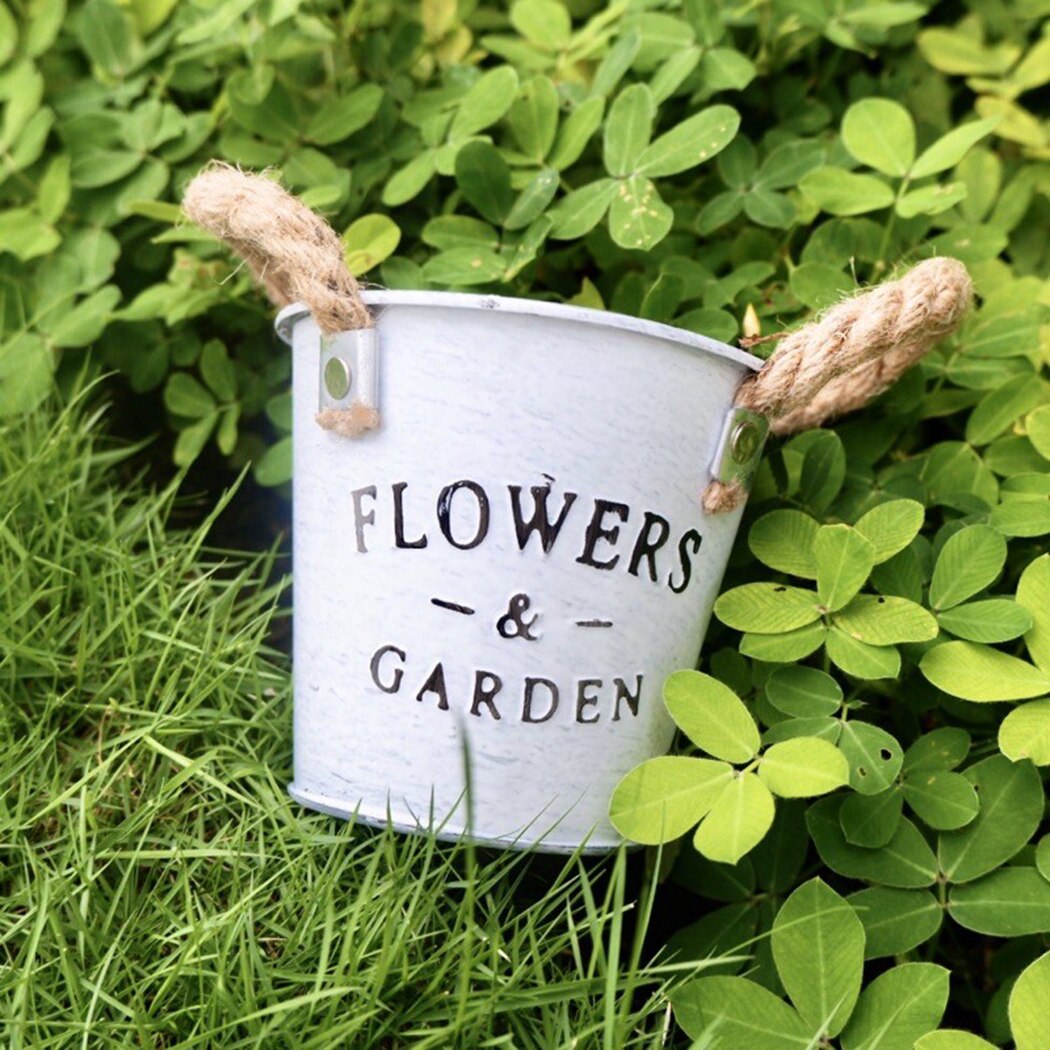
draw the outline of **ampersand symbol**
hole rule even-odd
[[[539,618],[538,613],[527,620],[523,619],[523,615],[530,607],[531,601],[527,594],[520,593],[513,596],[510,601],[508,611],[497,622],[496,627],[499,634],[505,638],[522,638],[526,640],[536,640],[537,636],[532,634],[530,630],[536,623]]]

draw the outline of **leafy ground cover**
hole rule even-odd
[[[290,475],[288,357],[272,343],[270,310],[213,240],[180,220],[181,186],[212,156],[253,168],[270,166],[342,233],[354,272],[389,287],[475,289],[607,307],[729,339],[773,336],[848,291],[934,253],[962,259],[975,279],[977,305],[964,327],[861,416],[769,446],[715,613],[702,672],[685,669],[668,683],[666,702],[683,731],[680,752],[630,775],[611,804],[626,834],[662,847],[655,907],[664,915],[644,951],[626,948],[622,906],[643,891],[624,885],[623,868],[543,870],[556,887],[545,897],[528,863],[430,848],[290,814],[278,778],[287,761],[287,675],[266,633],[276,620],[268,556],[237,564],[205,549],[203,533],[173,527],[172,500],[90,480],[120,457],[76,444],[67,423],[6,422],[5,612],[6,868],[12,1015],[25,1045],[112,1040],[300,1042],[305,1017],[352,1043],[427,1037],[469,1045],[662,1045],[667,990],[678,1026],[666,1039],[722,1049],[967,1050],[991,1044],[1038,1050],[1050,1045],[1046,954],[1050,907],[1045,771],[1050,762],[1050,387],[1047,383],[1048,130],[1039,113],[1050,72],[1045,0],[927,3],[908,0],[668,0],[358,3],[0,0],[0,415],[9,420],[89,372],[115,368],[140,418],[163,419],[175,464],[250,469],[259,484],[282,487]],[[637,970],[644,958],[697,966],[713,952],[720,970],[671,990],[672,972]],[[514,990],[487,1021],[506,974]],[[315,888],[325,908],[299,917]],[[338,933],[361,926],[367,950]],[[343,994],[373,1005],[349,1015]]]
[[[667,1021],[666,989],[681,973],[640,965],[653,884],[629,875],[624,852],[607,865],[473,851],[362,828],[302,811],[283,792],[290,773],[290,682],[287,657],[268,644],[283,584],[270,585],[275,554],[241,555],[208,547],[208,532],[222,502],[193,530],[171,526],[176,491],[146,492],[126,470],[129,452],[109,444],[100,432],[102,414],[80,402],[60,414],[45,409],[0,429],[0,889],[0,1013],[5,1045],[13,1047],[481,1047],[658,1046]]]
[[[938,412],[1020,373],[1038,321],[1032,279],[1045,259],[1047,129],[1028,108],[1046,82],[1048,43],[1038,29],[1046,0],[973,0],[959,8],[914,2],[695,0],[519,0],[509,5],[447,0],[359,3],[229,0],[175,4],[169,0],[22,0],[0,8],[0,412],[18,411],[45,396],[53,377],[78,373],[86,348],[167,416],[175,463],[189,464],[209,445],[269,486],[286,483],[290,470],[288,356],[274,350],[270,317],[246,276],[208,236],[181,221],[178,199],[187,180],[212,157],[254,169],[271,167],[344,235],[350,266],[362,277],[392,288],[471,288],[601,306],[676,324],[725,340],[773,331],[905,262],[938,252],[969,264],[987,301],[968,334],[969,360],[948,362]]]

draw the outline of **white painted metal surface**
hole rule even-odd
[[[701,336],[625,316],[541,302],[448,293],[379,291],[364,296],[377,315],[380,429],[351,440],[317,427],[319,330],[301,307],[288,307],[276,323],[294,353],[294,797],[310,808],[406,830],[433,827],[440,836],[549,851],[605,851],[621,841],[607,820],[607,802],[618,779],[636,763],[667,751],[673,731],[661,701],[661,681],[674,669],[694,666],[741,513],[706,517],[699,504],[734,391],[759,359]],[[531,528],[545,504],[548,529]]]

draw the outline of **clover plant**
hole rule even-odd
[[[773,923],[770,939],[772,960],[788,1002],[753,979],[736,976],[705,976],[682,987],[672,998],[676,1018],[688,1034],[710,1050],[771,1050],[838,1045],[844,1050],[865,1050],[877,1047],[922,1050],[991,1050],[993,1043],[961,1029],[938,1029],[948,1003],[950,975],[946,968],[924,961],[898,962],[861,987],[868,939],[858,917],[858,908],[817,877],[800,885],[785,901]],[[1009,1014],[1018,1050],[1037,1050],[1047,1031],[1045,1000],[1039,998],[1050,991],[1050,952],[1029,965],[1019,977],[1009,999]]]

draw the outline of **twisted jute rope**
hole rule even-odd
[[[190,220],[220,238],[247,263],[255,280],[279,308],[298,301],[306,305],[322,333],[329,334],[373,326],[373,318],[361,299],[358,283],[345,264],[342,242],[329,224],[269,177],[243,172],[227,164],[213,162],[190,182],[183,196],[183,210]],[[323,408],[315,417],[321,426],[352,438],[379,425],[376,409],[354,406],[344,409]]]
[[[774,434],[785,435],[821,424],[828,419],[860,407],[883,391],[960,323],[972,299],[972,284],[964,265],[950,258],[934,258],[920,263],[902,277],[834,305],[817,320],[786,335],[764,367],[740,386],[734,403],[768,417]],[[187,186],[182,207],[191,221],[215,234],[245,260],[256,280],[279,307],[303,301],[324,334],[372,326],[373,319],[361,299],[358,284],[346,266],[340,239],[327,223],[271,179],[214,162]],[[375,409],[324,409],[316,417],[321,426],[351,437],[379,425]],[[713,514],[733,510],[747,497],[745,484],[711,481],[702,495],[704,510]]]
[[[764,367],[742,383],[734,404],[768,417],[773,434],[783,435],[818,426],[835,416],[857,409],[890,387],[898,377],[958,326],[970,305],[974,289],[966,268],[954,258],[933,258],[919,263],[898,280],[890,281],[832,306],[818,319],[784,336]],[[746,499],[747,489],[742,483],[711,481],[702,495],[705,512],[720,513],[734,510]]]

